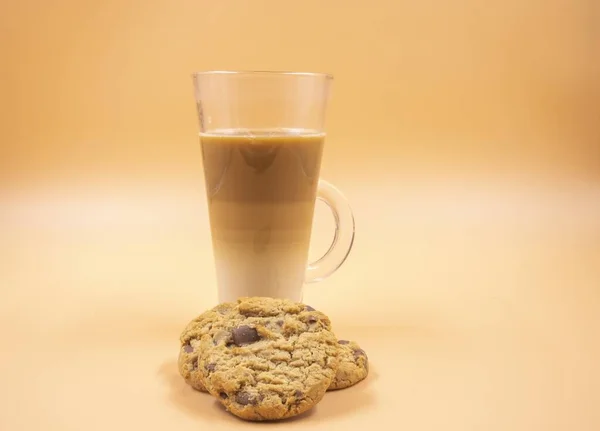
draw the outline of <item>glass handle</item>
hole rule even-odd
[[[335,220],[335,230],[332,242],[328,250],[321,258],[314,262],[309,264],[305,276],[305,283],[311,283],[320,281],[326,278],[335,272],[344,262],[349,254],[353,244],[355,233],[355,224],[352,210],[346,199],[340,191],[330,183],[323,180],[319,180],[317,194],[317,198],[325,203],[331,210]]]

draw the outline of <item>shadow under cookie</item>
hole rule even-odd
[[[371,364],[368,376],[354,385],[347,388],[329,391],[326,394],[319,404],[319,420],[325,420],[341,416],[345,416],[360,410],[367,410],[373,407],[376,399],[373,389],[373,382],[378,379],[378,374]]]

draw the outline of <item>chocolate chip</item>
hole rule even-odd
[[[223,399],[227,399],[228,397],[227,393],[223,392],[222,392],[218,395]]]
[[[253,404],[254,402],[252,395],[247,392],[240,392],[236,394],[235,400],[238,404],[243,405]]]
[[[346,345],[350,343],[348,340],[339,340],[338,342],[339,344]]]
[[[316,311],[315,308],[312,307],[308,305],[305,305],[306,310],[309,311]]]
[[[275,323],[279,326],[282,327],[284,323],[284,321],[283,320],[279,320]]]
[[[188,353],[192,353],[193,351],[193,347],[188,343],[183,346],[184,352]]]
[[[361,357],[367,358],[367,356],[364,350],[360,349],[357,349],[353,351],[353,352],[355,359],[357,359]]]
[[[214,372],[216,368],[216,364],[212,363],[205,365],[205,369],[209,372]]]
[[[303,398],[304,395],[302,391],[298,390],[296,390],[294,394],[296,398]]]
[[[314,324],[314,323],[318,322],[318,318],[317,318],[314,316],[310,316],[308,319],[308,323],[310,324]]]
[[[241,346],[245,344],[249,344],[260,340],[260,337],[256,329],[245,325],[243,325],[233,329],[232,333],[233,343],[237,345],[237,346]]]

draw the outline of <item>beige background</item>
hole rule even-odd
[[[348,262],[330,279],[306,289],[306,302],[330,314],[340,337],[357,339],[368,352],[373,366],[370,378],[355,388],[328,395],[310,416],[275,427],[323,429],[497,430],[596,430],[600,428],[600,335],[600,8],[595,0],[416,1],[120,1],[29,0],[3,3],[0,18],[2,65],[0,73],[0,341],[0,430],[198,429],[209,426],[214,430],[251,427],[223,413],[212,400],[185,387],[175,369],[178,333],[190,318],[215,302],[216,296],[190,72],[203,69],[262,69],[324,71],[335,75],[323,175],[342,189],[354,206],[358,237]],[[331,223],[324,208],[318,208],[312,254],[317,256],[329,239]]]

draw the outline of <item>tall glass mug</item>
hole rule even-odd
[[[209,71],[193,74],[200,129],[200,135],[212,241],[220,302],[234,301],[241,296],[265,296],[302,301],[303,284],[322,280],[339,268],[349,254],[354,238],[354,219],[351,209],[343,195],[331,184],[319,178],[325,135],[324,124],[332,77],[324,73]],[[330,249],[318,261],[307,264],[316,198],[325,202],[332,211],[336,224]]]

